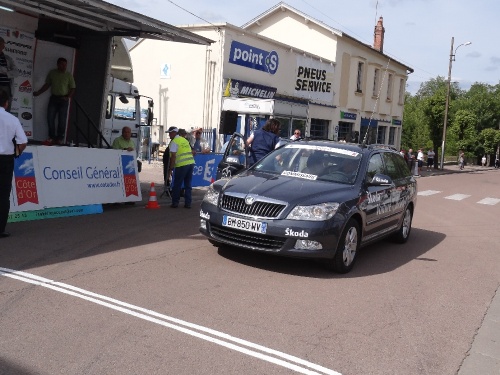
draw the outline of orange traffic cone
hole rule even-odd
[[[155,189],[154,184],[152,181],[150,189],[149,200],[145,208],[151,209],[155,209],[160,208],[159,204],[158,203]]]

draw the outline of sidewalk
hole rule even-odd
[[[480,327],[475,337],[471,347],[460,368],[457,375],[489,375],[500,374],[500,296],[498,288],[496,294],[493,298]]]
[[[469,165],[465,166],[463,170],[459,169],[458,163],[444,165],[442,170],[440,169],[435,169],[435,168],[430,171],[426,170],[425,166],[422,168],[421,177],[437,176],[446,174],[459,173],[471,173],[485,171],[490,170],[494,170],[495,168],[491,166],[485,167],[478,165]]]

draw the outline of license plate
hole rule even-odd
[[[255,233],[265,234],[267,229],[267,222],[261,222],[232,217],[225,215],[223,217],[222,226],[229,227]]]

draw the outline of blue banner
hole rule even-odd
[[[217,167],[221,160],[222,160],[223,154],[209,153],[211,154],[197,154],[194,156],[195,162],[195,166],[193,170],[192,186],[195,187],[204,186],[208,186],[215,181],[216,177]]]

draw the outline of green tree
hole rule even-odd
[[[475,129],[480,133],[483,129],[492,128],[497,128],[498,121],[500,113],[500,96],[495,95],[495,86],[481,83],[474,83],[471,87],[458,101],[455,106],[459,109],[466,110],[474,114],[476,118]]]
[[[469,158],[474,156],[478,158],[484,154],[493,154],[499,152],[500,148],[500,83],[496,85],[490,85],[482,83],[474,83],[469,90],[461,90],[456,82],[450,85],[450,92],[447,127],[446,150],[446,155],[456,155],[459,149],[463,149]],[[405,103],[403,129],[401,144],[403,148],[432,147],[439,154],[442,141],[444,116],[447,90],[447,80],[440,76],[422,83],[419,90],[414,96],[407,94]]]
[[[478,142],[479,144],[478,149],[482,150],[477,154],[480,155],[481,153],[490,155],[495,154],[499,143],[500,143],[500,130],[490,128],[484,129],[479,133],[478,138]]]
[[[447,154],[457,154],[460,149],[464,150],[467,156],[475,155],[478,141],[476,128],[477,118],[474,113],[470,112],[471,111],[461,109],[455,113],[452,125],[448,130],[447,147]]]
[[[427,129],[428,129],[425,117],[422,111],[421,100],[415,96],[408,95],[406,99],[404,111],[404,119],[401,144],[402,148],[406,150],[420,146],[421,141],[424,146],[429,138]]]

